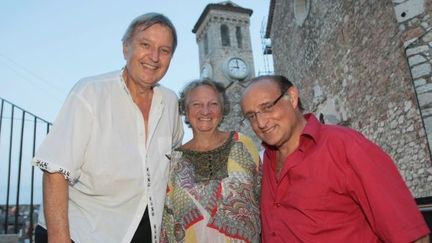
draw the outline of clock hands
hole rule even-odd
[[[234,69],[240,69],[239,64],[239,63],[238,59],[234,59],[234,61],[235,65],[231,65],[231,68]]]
[[[233,57],[235,58],[228,59],[225,67],[225,71],[228,77],[235,79],[241,80],[247,77],[248,73],[248,68],[246,63],[240,58]]]

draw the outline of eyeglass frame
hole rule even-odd
[[[240,124],[244,124],[245,120],[252,124],[252,123],[257,121],[258,114],[263,114],[272,112],[273,109],[276,104],[286,95],[288,95],[287,92],[289,90],[285,90],[280,96],[273,101],[269,103],[265,104],[264,103],[262,107],[259,111],[251,112],[247,113],[241,121]],[[250,115],[253,115],[254,118],[251,118]]]

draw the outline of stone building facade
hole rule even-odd
[[[351,127],[360,131],[367,137],[378,144],[392,156],[408,186],[416,197],[425,197],[432,196],[431,142],[432,138],[432,35],[431,31],[432,25],[432,0],[391,0],[382,1],[360,0],[271,0],[266,35],[271,41],[275,73],[283,74],[296,83],[301,92],[302,101],[307,111],[313,112],[318,116],[322,114],[326,123],[339,124]]]
[[[249,126],[242,126],[241,123],[243,117],[240,105],[240,99],[243,92],[248,84],[246,80],[254,77],[255,73],[250,32],[250,17],[253,13],[252,9],[244,8],[231,1],[223,1],[218,3],[208,4],[201,14],[192,31],[195,34],[199,52],[199,61],[201,76],[203,78],[209,78],[220,83],[226,88],[225,92],[226,96],[230,103],[230,112],[224,118],[220,128],[227,131],[239,131],[247,135],[253,139],[257,148],[260,148],[260,142]],[[230,67],[230,63],[234,65]]]

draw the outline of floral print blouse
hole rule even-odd
[[[260,242],[260,230],[259,197],[261,182],[261,161],[257,149],[250,138],[238,132],[231,132],[229,139],[221,146],[213,150],[204,152],[188,150],[180,148],[175,150],[171,155],[170,174],[162,221],[161,242],[209,242],[213,243],[220,242]]]

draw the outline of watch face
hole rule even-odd
[[[236,58],[232,58],[228,61],[227,68],[228,75],[232,78],[237,79],[243,79],[247,77],[249,72],[248,66],[247,65],[245,61],[240,58],[234,57]]]

